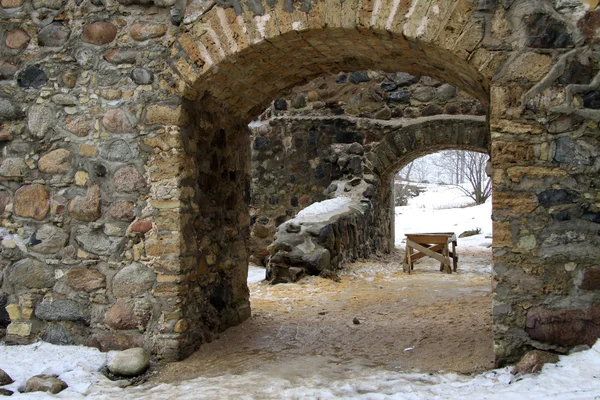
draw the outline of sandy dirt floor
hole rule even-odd
[[[176,382],[204,376],[209,377],[268,369],[275,374],[312,373],[330,366],[356,365],[401,371],[416,370],[433,372],[442,370],[469,373],[479,372],[493,367],[491,300],[491,251],[485,248],[471,248],[461,252],[458,273],[450,275],[439,272],[439,263],[422,259],[415,264],[415,272],[409,275],[402,272],[400,253],[380,259],[374,258],[346,266],[339,283],[316,277],[309,277],[296,284],[270,285],[264,282],[250,284],[253,315],[249,320],[228,330],[184,361],[164,365],[149,383]]]

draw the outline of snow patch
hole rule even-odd
[[[335,198],[314,203],[299,212],[293,221],[298,222],[317,222],[326,221],[332,217],[339,214],[350,211],[350,205],[354,201],[347,197],[337,197]]]

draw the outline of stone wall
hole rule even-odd
[[[370,70],[425,75],[454,86],[476,98],[489,113],[494,194],[494,337],[497,362],[511,361],[529,347],[563,348],[569,345],[591,341],[597,334],[600,291],[596,285],[598,206],[598,33],[600,12],[595,1],[516,0],[512,1],[431,0],[366,2],[329,0],[298,3],[245,1],[3,0],[0,4],[0,102],[2,249],[2,292],[8,294],[8,342],[23,342],[42,337],[55,342],[86,343],[104,349],[142,344],[161,358],[183,358],[215,333],[250,316],[246,283],[250,164],[248,123],[289,89],[323,75]],[[577,337],[567,333],[566,326],[579,328]]]

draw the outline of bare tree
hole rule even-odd
[[[481,153],[466,151],[445,151],[439,153],[439,156],[435,159],[434,164],[438,169],[439,173],[439,179],[457,187],[478,204],[483,204],[490,197],[492,190],[491,181],[487,175],[485,169],[487,162],[487,155]]]
[[[404,180],[407,181],[423,182],[427,180],[429,173],[430,168],[427,162],[424,158],[419,158],[414,160],[408,164],[398,172],[399,177]]]

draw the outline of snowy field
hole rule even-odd
[[[16,393],[10,398],[35,399],[59,398],[64,399],[301,399],[459,399],[537,400],[548,399],[571,400],[600,400],[600,340],[592,349],[562,357],[559,363],[546,365],[541,374],[513,378],[509,367],[490,371],[474,376],[465,376],[452,373],[425,374],[416,372],[406,373],[330,360],[311,360],[310,366],[322,364],[317,368],[308,368],[300,364],[290,364],[288,370],[270,371],[269,366],[262,366],[252,373],[195,379],[174,384],[120,388],[118,382],[110,381],[97,371],[113,357],[115,352],[101,353],[95,349],[73,346],[56,346],[41,342],[26,346],[0,346],[0,367],[13,377],[15,383],[3,387]],[[492,241],[485,238],[491,234],[491,203],[475,207],[462,207],[469,202],[455,189],[427,184],[427,192],[410,201],[408,207],[396,207],[396,244],[401,246],[405,233],[445,231],[459,233],[480,227],[482,234],[459,240],[459,247],[487,247]],[[58,375],[70,387],[57,395],[41,393],[18,394],[29,377],[41,373]],[[264,268],[250,267],[249,284],[264,279]]]

